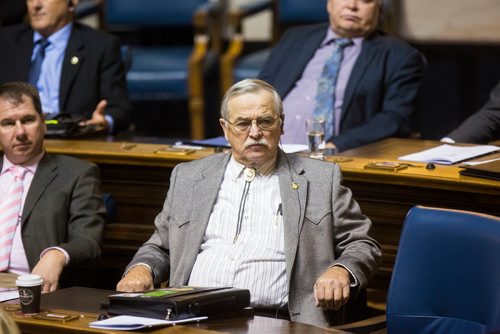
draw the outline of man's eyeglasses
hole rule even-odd
[[[270,117],[263,117],[265,118],[249,119],[240,119],[234,122],[235,123],[231,122],[225,118],[225,121],[232,125],[237,132],[244,132],[249,131],[254,121],[256,122],[256,125],[260,130],[267,131],[271,130],[275,128],[279,117],[274,118]]]

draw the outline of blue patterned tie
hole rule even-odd
[[[334,112],[335,90],[336,82],[340,66],[343,56],[343,49],[353,43],[351,39],[341,38],[334,41],[336,47],[331,56],[326,62],[323,68],[322,73],[318,81],[318,85],[316,99],[316,107],[314,111],[314,118],[321,118],[325,119],[326,127],[325,140],[330,139],[334,134]]]
[[[47,39],[43,38],[37,42],[38,45],[38,49],[32,62],[29,73],[28,78],[28,82],[32,84],[33,86],[37,87],[37,83],[40,75],[41,69],[42,64],[45,56],[45,51],[47,47],[48,47],[50,43]]]

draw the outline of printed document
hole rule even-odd
[[[419,162],[431,162],[440,164],[449,165],[466,160],[470,159],[500,150],[500,147],[492,145],[462,146],[457,146],[445,144],[434,148],[429,149],[419,152],[399,157],[397,158],[401,160]]]

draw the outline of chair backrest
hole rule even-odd
[[[312,0],[308,1],[300,0],[275,0],[275,9],[273,12],[273,39],[276,41],[283,32],[289,27],[298,25],[322,22],[328,22],[328,13],[326,9],[327,0]]]
[[[184,25],[189,26],[192,24],[193,14],[198,7],[208,1],[206,0],[183,0],[179,1],[159,0],[105,0],[105,20],[108,25],[129,25],[152,26],[175,26]]]
[[[387,333],[489,333],[500,330],[500,218],[472,212],[422,207],[417,206],[411,209],[406,218],[402,232],[396,260],[389,289],[387,304]]]
[[[326,8],[326,0],[313,0],[309,1],[299,0],[279,0],[278,7],[278,13],[279,21],[284,22],[313,22],[328,21],[328,14]]]

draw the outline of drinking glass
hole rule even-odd
[[[324,159],[325,139],[325,119],[321,118],[310,118],[306,120],[306,129],[308,140],[308,147],[309,157],[317,159]]]

